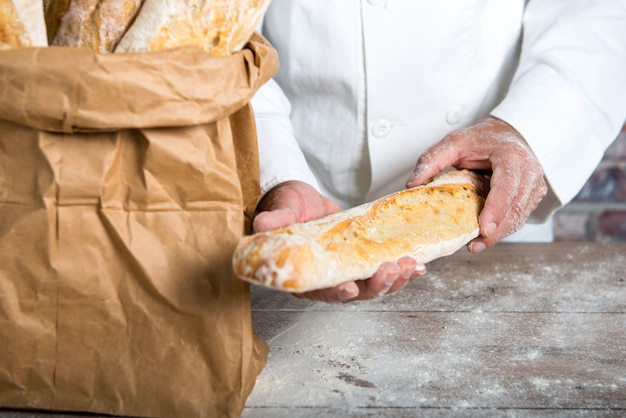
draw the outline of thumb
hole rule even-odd
[[[458,163],[458,153],[452,146],[448,146],[446,142],[441,142],[428,150],[419,158],[412,174],[406,182],[406,187],[409,188],[423,185],[442,171]]]
[[[285,227],[296,222],[297,222],[298,216],[291,208],[282,208],[279,209],[261,212],[256,215],[253,221],[253,230],[256,232],[263,232],[280,228]]]

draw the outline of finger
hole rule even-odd
[[[547,186],[542,177],[535,181],[531,177],[530,181],[520,188],[520,194],[516,196],[504,219],[493,235],[488,238],[486,245],[491,246],[522,228],[532,213],[537,207],[547,192]]]
[[[390,294],[395,292],[405,287],[409,283],[417,277],[421,276],[426,274],[426,269],[424,264],[418,263],[411,257],[402,257],[398,262],[400,269],[400,275],[386,294]]]
[[[426,269],[424,264],[418,263],[412,258],[408,257],[404,257],[396,263],[388,262],[383,264],[370,279],[344,283],[332,288],[313,291],[300,294],[294,294],[295,297],[302,299],[307,299],[329,303],[343,303],[355,301],[363,301],[379,297],[383,295],[392,293],[403,288],[411,281],[417,277],[426,274]]]
[[[370,279],[360,280],[353,282],[347,282],[332,288],[312,291],[301,294],[300,296],[308,299],[330,303],[343,303],[355,301],[360,301],[373,299],[386,294],[400,276],[400,267],[395,263],[391,262],[387,262],[382,264]]]
[[[519,195],[519,176],[512,173],[516,170],[509,168],[504,171],[496,166],[495,170],[491,178],[491,187],[483,208],[479,216],[480,236],[469,244],[470,251],[474,253],[480,252],[492,246],[500,240],[510,234],[510,228],[511,222],[519,222],[523,217],[520,202],[523,197]]]
[[[494,245],[501,240],[515,232],[523,226],[530,215],[537,207],[547,192],[547,186],[541,173],[534,175],[521,168],[518,177],[523,176],[528,179],[518,182],[514,180],[512,184],[507,184],[503,181],[503,190],[518,190],[515,194],[509,193],[509,197],[503,198],[506,194],[498,187],[493,186],[480,217],[481,229],[481,236],[471,242],[469,247],[471,252],[479,252]],[[489,196],[496,196],[500,198],[496,204],[494,197],[489,201]],[[506,209],[493,210],[500,205]],[[495,183],[500,183],[501,179],[497,179]]]
[[[291,208],[284,208],[271,211],[262,212],[256,215],[253,221],[253,230],[256,232],[263,232],[287,226],[297,221],[297,215]]]
[[[458,160],[457,156],[452,147],[448,147],[443,143],[439,143],[420,156],[411,175],[408,179],[405,184],[407,188],[420,186],[426,183],[442,171],[449,167],[453,166]]]
[[[306,299],[328,303],[343,303],[355,300],[359,294],[359,286],[354,282],[346,282],[332,288],[316,290],[299,294],[293,294],[298,298]]]
[[[456,165],[460,159],[459,150],[463,148],[456,146],[456,140],[454,136],[449,135],[440,142],[432,147],[423,154],[419,158],[412,174],[406,182],[406,188],[415,187],[424,184],[434,177],[439,173],[449,167]]]
[[[485,201],[485,204],[479,218],[480,230],[482,236],[486,238],[490,238],[501,235],[506,227],[505,219],[513,217],[521,217],[521,211],[520,200],[525,197],[519,194],[519,180],[512,176],[499,176],[495,174],[492,178],[490,191]]]
[[[400,278],[401,281],[402,279],[400,266],[394,262],[384,262],[378,269],[369,279],[356,282],[359,287],[359,293],[355,300],[368,300],[380,297],[388,293]],[[401,282],[397,284],[399,288],[403,287],[406,283]]]

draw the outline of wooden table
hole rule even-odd
[[[271,350],[269,361],[248,401],[243,417],[348,417],[481,416],[505,415],[526,416],[626,416],[626,244],[554,243],[550,244],[501,244],[479,255],[471,255],[465,250],[428,264],[429,274],[413,282],[404,290],[378,300],[344,305],[332,305],[299,300],[289,295],[260,288],[253,288],[253,315],[257,332],[269,343]]]
[[[428,265],[429,273],[398,293],[374,301],[341,305],[331,305],[300,300],[289,295],[257,287],[253,288],[253,316],[257,333],[269,342],[271,350],[269,361],[247,403],[243,418],[362,417],[529,416],[574,417],[626,416],[626,244],[556,243],[552,244],[501,244],[479,255],[471,255],[464,250]],[[80,416],[3,411],[0,418],[76,417]]]

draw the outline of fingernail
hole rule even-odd
[[[386,278],[385,276],[384,282],[387,287],[391,287],[395,282],[398,279],[399,275],[397,271],[395,272],[391,272],[387,273]]]
[[[470,244],[469,249],[471,253],[478,253],[483,251],[486,249],[486,245],[484,243],[480,242],[475,242]]]
[[[423,275],[427,272],[425,266],[417,266],[414,270],[409,273],[408,272],[408,277],[404,277],[409,281],[413,281],[414,279]]]
[[[484,236],[487,238],[491,237],[494,232],[496,231],[497,227],[497,225],[496,224],[492,222],[487,225],[484,230],[483,235]]]
[[[354,289],[345,289],[345,288],[340,290],[338,296],[339,300],[343,301],[347,301],[352,299],[356,297],[358,294]]]

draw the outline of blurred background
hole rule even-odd
[[[622,129],[621,133],[605,154],[603,159],[587,183],[574,200],[557,212],[554,218],[554,229],[555,241],[573,241],[626,242],[626,123]]]

